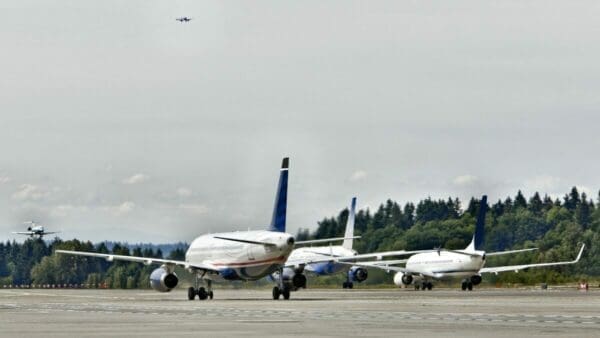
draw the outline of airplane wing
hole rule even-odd
[[[171,260],[146,257],[130,256],[122,255],[106,254],[87,252],[64,250],[56,250],[55,253],[83,256],[103,258],[110,262],[118,260],[142,263],[147,265],[154,264],[161,264],[176,266],[180,266],[189,269],[188,268],[210,272],[218,273],[219,271],[216,266],[211,264],[184,262],[186,261]]]
[[[42,235],[56,234],[61,232],[59,231],[54,231],[52,232],[43,232]]]
[[[14,234],[29,235],[34,234],[34,232],[28,231],[24,231],[22,232],[11,232]]]
[[[422,272],[416,272],[411,270],[404,267],[390,265],[395,262],[399,262],[403,263],[407,260],[397,261],[389,261],[391,263],[386,263],[387,261],[382,261],[360,262],[338,262],[338,263],[347,265],[364,267],[367,268],[375,268],[389,272],[389,271],[400,272],[407,274],[425,276],[423,277],[438,278],[435,275]]]
[[[437,250],[422,250],[408,251],[400,250],[398,251],[376,252],[377,253],[362,254],[351,256],[341,256],[333,255],[321,252],[313,251],[308,252],[324,256],[322,259],[315,259],[308,261],[302,262],[300,263],[306,264],[310,264],[327,262],[344,263],[351,263],[355,265],[363,260],[375,260],[367,263],[387,262],[381,259],[385,257],[404,256],[420,253],[431,252],[437,252]],[[296,261],[296,266],[298,263]]]
[[[573,264],[577,263],[580,259],[583,251],[585,247],[585,244],[582,244],[581,248],[575,260],[571,261],[555,262],[543,263],[529,264],[508,266],[504,266],[483,268],[480,271],[480,273],[491,273],[498,274],[499,272],[512,271],[517,272],[521,270],[529,268],[544,267]]]
[[[496,256],[508,254],[512,254],[514,253],[531,251],[538,250],[538,248],[528,248],[526,249],[522,249],[505,251],[497,252],[486,253],[486,256]]]

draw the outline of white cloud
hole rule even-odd
[[[48,195],[48,192],[44,189],[35,185],[29,184],[24,184],[19,187],[17,191],[12,194],[12,199],[19,201],[25,201],[27,200],[36,201],[41,199]]]
[[[478,182],[479,178],[475,176],[467,174],[465,175],[461,175],[454,178],[453,181],[454,184],[460,186],[465,186],[474,184]]]
[[[130,201],[126,201],[118,205],[103,207],[103,209],[108,211],[114,215],[116,216],[120,216],[129,213],[135,209],[136,205],[134,202]]]
[[[10,182],[11,180],[11,178],[6,176],[0,176],[0,184],[5,184]]]
[[[122,183],[125,184],[129,185],[142,183],[146,181],[150,178],[148,175],[141,173],[137,173],[139,174],[135,174],[123,180]]]
[[[527,190],[540,192],[541,193],[551,193],[556,191],[559,187],[560,182],[561,182],[560,178],[548,175],[540,175],[529,179],[525,180],[525,186]]]
[[[208,213],[209,209],[206,205],[198,204],[181,204],[177,206],[179,209],[190,213],[197,214],[203,214]]]
[[[351,174],[350,180],[355,182],[358,181],[365,179],[367,176],[367,172],[363,170],[358,170]]]
[[[192,190],[188,188],[184,187],[179,187],[176,192],[178,196],[183,197],[188,197],[192,195]]]

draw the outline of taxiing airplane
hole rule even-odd
[[[487,209],[487,196],[483,196],[477,218],[474,236],[470,244],[463,250],[449,250],[445,249],[429,250],[414,254],[407,259],[404,267],[386,265],[385,261],[379,262],[354,263],[365,267],[374,266],[396,272],[393,282],[398,286],[414,284],[416,289],[432,290],[432,280],[445,280],[455,278],[463,278],[461,285],[462,290],[472,290],[474,285],[480,284],[484,273],[497,273],[507,271],[516,271],[531,268],[557,266],[577,263],[586,245],[582,245],[575,260],[571,261],[516,265],[510,266],[484,267],[487,257],[534,250],[538,248],[532,248],[498,252],[486,253],[482,248],[484,240],[484,230],[485,216]]]
[[[353,265],[352,262],[371,259],[381,260],[383,257],[400,256],[423,251],[394,251],[359,254],[353,249],[353,240],[361,236],[354,236],[354,231],[356,207],[356,197],[353,197],[346,225],[344,237],[313,240],[296,242],[296,246],[300,245],[322,243],[329,243],[329,246],[305,247],[294,249],[288,258],[282,273],[284,285],[293,291],[306,287],[307,281],[306,274],[321,276],[342,273],[346,273],[346,281],[342,283],[342,288],[353,288],[354,282],[364,282],[368,277],[367,266]],[[402,263],[406,260],[385,260],[368,262],[368,267],[387,270],[387,265]],[[331,245],[331,242],[343,240],[342,245]],[[277,272],[271,277],[275,280],[281,279]]]
[[[37,223],[33,221],[27,221],[29,222],[24,222],[24,224],[29,224],[27,231],[15,232],[12,233],[15,234],[26,235],[32,237],[36,237],[41,238],[46,235],[60,233],[55,231],[53,232],[45,231],[44,227],[41,225],[37,225]]]
[[[244,231],[202,235],[193,240],[186,254],[184,261],[97,253],[61,250],[56,250],[56,253],[104,258],[109,261],[120,260],[161,265],[150,275],[150,284],[153,289],[160,292],[168,292],[177,286],[178,278],[174,271],[176,266],[183,267],[195,276],[195,287],[188,288],[188,299],[193,300],[197,294],[200,300],[213,299],[212,281],[220,279],[228,281],[241,280],[248,281],[260,279],[277,271],[281,271],[286,260],[294,247],[295,240],[292,235],[285,233],[286,224],[287,197],[289,158],[284,158],[282,163],[271,224],[266,231]],[[281,281],[273,290],[283,294],[285,299],[289,299],[289,291],[284,293],[286,289]],[[201,281],[206,281],[207,288],[199,287]]]

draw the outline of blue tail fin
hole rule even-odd
[[[483,250],[483,246],[485,233],[485,218],[487,210],[487,196],[483,195],[481,199],[478,214],[477,216],[475,230],[472,241],[469,245],[466,250],[471,251],[479,250]]]
[[[276,193],[275,203],[271,223],[268,231],[285,232],[286,230],[286,221],[287,199],[288,176],[289,162],[289,158],[285,157],[287,158],[283,158],[278,185]]]

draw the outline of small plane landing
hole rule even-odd
[[[184,22],[188,22],[192,20],[192,18],[188,17],[178,17],[180,18],[176,18],[176,20],[183,23]]]
[[[44,227],[40,225],[33,221],[24,222],[24,223],[29,225],[26,231],[17,232],[13,232],[13,234],[27,235],[28,236],[32,238],[37,236],[37,237],[41,239],[42,237],[46,235],[60,233],[58,232],[51,232],[45,231]]]

